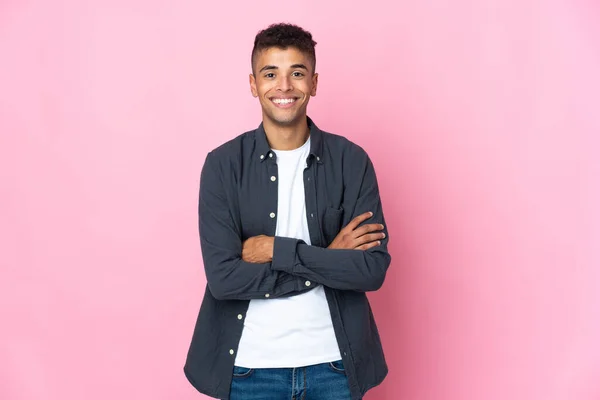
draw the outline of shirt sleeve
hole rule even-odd
[[[234,220],[235,211],[227,198],[219,168],[212,152],[207,155],[202,171],[200,181],[199,208],[199,228],[202,256],[209,290],[214,297],[219,300],[246,300],[285,297],[295,295],[311,289],[304,285],[305,280],[300,277],[292,275],[286,272],[273,269],[271,263],[247,263],[241,258],[242,246],[241,234]]]
[[[308,245],[303,241],[291,238],[276,237],[272,265],[273,269],[286,272],[335,289],[360,291],[362,292],[378,290],[384,282],[386,273],[391,261],[391,257],[387,249],[389,237],[383,213],[375,171],[372,162],[364,151],[357,147],[352,157],[348,157],[344,169],[349,172],[345,176],[344,208],[345,212],[343,226],[347,225],[354,217],[369,211],[373,211],[373,216],[362,224],[380,223],[384,225],[384,232],[386,236],[379,245],[366,250],[331,249]]]

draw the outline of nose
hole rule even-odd
[[[280,76],[278,82],[278,87],[277,89],[284,92],[289,91],[293,89],[290,77],[288,76]]]

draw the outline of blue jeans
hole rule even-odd
[[[297,368],[266,368],[252,369],[234,366],[233,375],[230,393],[230,400],[352,400],[345,371],[341,360],[337,361]]]

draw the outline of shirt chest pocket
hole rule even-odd
[[[342,223],[344,211],[343,208],[338,209],[331,207],[326,207],[323,217],[322,226],[324,238],[327,246],[333,241],[338,234],[342,228]]]

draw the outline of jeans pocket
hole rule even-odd
[[[234,366],[233,371],[233,377],[236,378],[245,378],[251,376],[255,369],[236,366]]]
[[[329,362],[329,365],[330,369],[337,373],[344,374],[345,374],[345,368],[344,368],[342,360],[338,360],[338,361]]]

